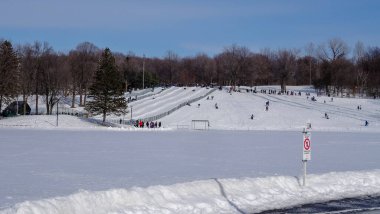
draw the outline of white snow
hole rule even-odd
[[[5,127],[23,128],[44,129],[93,129],[95,128],[100,129],[105,128],[98,125],[89,122],[84,119],[72,116],[66,115],[59,115],[58,120],[58,128],[57,125],[57,119],[56,115],[33,115],[29,116],[20,116],[16,117],[4,118],[0,120],[0,128]]]
[[[59,127],[56,127],[56,116],[22,116],[0,120],[0,213],[251,213],[297,205],[365,195],[380,195],[380,173],[378,164],[380,160],[380,100],[335,97],[332,103],[329,97],[317,97],[317,103],[306,99],[305,91],[313,93],[312,88],[296,86],[287,89],[304,92],[302,96],[257,94],[244,92],[247,87],[241,87],[241,92],[228,93],[225,89],[212,93],[209,98],[184,107],[161,119],[165,128],[157,129],[143,129],[131,127],[117,128],[104,128],[76,117],[64,115],[59,115]],[[140,94],[156,93],[152,96],[130,103],[135,119],[159,114],[193,98],[206,94],[210,89],[198,87],[171,87],[159,93],[146,91],[133,92]],[[300,185],[301,174],[302,129],[309,120],[312,125],[312,159],[308,165],[309,174],[306,188]],[[192,119],[210,120],[210,131],[175,130],[178,124],[188,128]],[[278,89],[278,86],[263,86],[256,89]],[[265,111],[265,103],[270,100],[269,111]],[[364,120],[369,120],[370,126],[364,127]],[[329,121],[323,117],[325,112],[330,116]],[[355,109],[360,104],[363,110]],[[214,108],[216,102],[220,109]],[[249,118],[254,113],[254,120]]]
[[[258,178],[228,179],[212,179],[178,184],[167,186],[154,186],[146,188],[116,189],[95,192],[89,191],[82,191],[68,196],[21,203],[12,208],[6,209],[0,212],[4,214],[17,213],[38,213],[42,214],[79,213],[84,214],[89,213],[150,213],[154,214],[162,213],[253,213],[273,209],[277,209],[307,203],[322,202],[328,200],[375,194],[380,193],[380,171],[359,172],[331,173],[319,175],[309,175],[309,183],[307,187],[300,186],[298,178],[285,176]]]
[[[306,98],[305,93],[301,96],[281,95],[273,95],[258,93],[247,93],[243,89],[241,93],[237,92],[228,93],[226,90],[213,92],[214,100],[206,98],[190,106],[186,106],[166,117],[162,119],[163,123],[169,126],[175,127],[178,125],[191,125],[191,120],[210,120],[210,129],[233,130],[300,130],[304,127],[306,122],[310,121],[314,130],[323,131],[361,131],[380,132],[380,100],[344,98],[334,98],[332,103],[329,97],[324,96],[318,97],[314,94],[311,95],[316,97],[317,103]],[[270,101],[269,111],[265,111],[265,102]],[[307,88],[299,87],[292,87],[296,90],[307,91]],[[367,127],[363,126],[366,119],[371,124]],[[331,119],[325,119],[324,115],[325,111]],[[357,110],[358,105],[362,105],[362,110]],[[215,110],[215,103],[217,103],[219,108]],[[249,119],[253,113],[254,119]],[[196,104],[200,103],[200,109]]]

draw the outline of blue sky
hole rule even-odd
[[[221,52],[224,48],[233,44],[245,46],[256,52],[266,48],[274,49],[283,48],[297,48],[302,49],[310,42],[320,44],[332,38],[338,37],[344,40],[352,47],[359,40],[368,46],[380,46],[380,1],[376,0],[247,0],[192,0],[135,1],[119,0],[0,0],[0,38],[8,39],[17,44],[37,41],[48,41],[56,50],[66,52],[74,48],[80,42],[89,41],[101,48],[108,47],[113,51],[125,53],[133,52],[137,55],[144,54],[149,57],[163,57],[169,49],[182,56],[193,56],[199,53],[205,53],[211,56]]]

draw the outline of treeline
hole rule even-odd
[[[363,43],[359,42],[351,49],[342,39],[332,39],[323,44],[315,45],[311,43],[303,49],[281,49],[275,50],[265,49],[256,53],[243,46],[234,45],[227,47],[220,53],[212,57],[205,54],[182,58],[170,50],[163,58],[149,58],[137,56],[132,53],[113,53],[117,67],[125,83],[125,90],[136,88],[149,87],[161,85],[244,85],[249,86],[275,84],[281,85],[282,90],[286,90],[286,85],[307,85],[311,84],[321,91],[331,94],[340,95],[347,93],[355,95],[379,96],[380,76],[380,47],[365,47]],[[25,102],[30,95],[40,95],[45,98],[47,111],[51,112],[60,95],[73,96],[79,95],[80,105],[85,106],[89,88],[94,80],[94,76],[102,50],[88,42],[81,43],[73,50],[67,53],[56,52],[48,43],[36,42],[32,44],[12,45],[10,41],[0,40],[0,110],[4,102],[8,102],[18,95],[22,95]],[[38,96],[36,100],[36,112],[38,112]],[[74,108],[74,98],[72,105]]]

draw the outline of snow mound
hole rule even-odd
[[[308,180],[308,185],[304,187],[300,186],[300,178],[285,176],[258,178],[228,179],[213,179],[177,184],[169,186],[153,186],[146,188],[116,189],[95,192],[87,191],[81,191],[72,195],[36,201],[27,201],[0,211],[1,214],[22,213],[39,213],[43,214],[66,213],[178,213],[252,213],[309,203],[313,203],[359,196],[380,194],[380,170],[373,171],[351,172],[336,172],[318,175],[309,175]]]

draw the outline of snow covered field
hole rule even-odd
[[[0,120],[0,128],[9,128],[11,127],[16,128],[49,129],[95,129],[93,128],[100,129],[104,129],[106,128],[89,122],[81,118],[76,117],[67,115],[59,115],[58,122],[58,128],[57,125],[57,119],[55,115],[49,116],[51,115],[33,115],[31,116],[21,116],[17,117],[7,118]]]
[[[228,93],[225,89],[213,92],[208,98],[184,107],[161,119],[164,129],[143,129],[131,127],[117,128],[102,127],[73,116],[60,115],[58,128],[55,116],[23,116],[0,120],[0,213],[251,213],[309,203],[366,195],[380,195],[380,155],[380,103],[379,99],[343,98],[316,97],[316,103],[306,98],[304,92],[313,92],[309,87],[299,86],[287,89],[303,92],[303,96],[278,95],[246,92],[242,86],[241,92]],[[187,100],[204,95],[211,89],[190,87],[171,87],[159,93],[141,90],[141,94],[155,93],[155,95],[130,103],[133,108],[133,118],[151,116],[166,111]],[[312,123],[312,159],[308,166],[309,176],[307,188],[300,187],[301,171],[302,129],[308,121]],[[177,127],[190,127],[191,120],[210,120],[210,131],[176,130]],[[257,89],[278,89],[278,86],[257,87]],[[269,111],[265,111],[266,101],[270,102]],[[324,113],[328,113],[330,119],[324,119]],[[370,126],[364,126],[364,120],[369,121]],[[359,104],[363,110],[356,110]],[[215,103],[220,107],[216,110]]]
[[[309,172],[315,174],[310,176],[307,189],[300,187],[299,182],[301,171],[301,133],[290,131],[185,131],[143,132],[103,130],[98,131],[7,129],[2,128],[0,132],[0,202],[2,209],[1,213],[137,213],[239,213],[239,209],[247,213],[305,203],[371,194],[380,194],[380,174],[378,170],[380,143],[380,133],[313,132],[313,158],[309,165]]]

